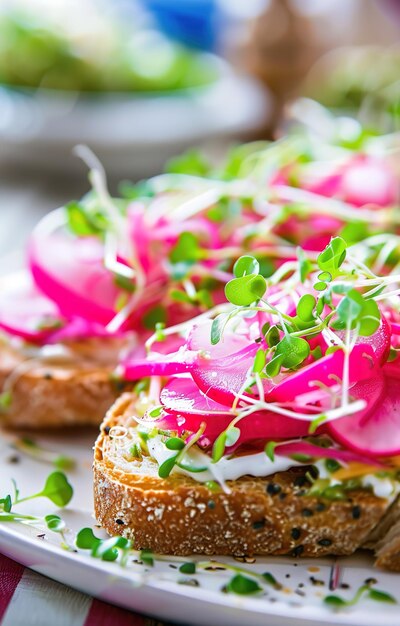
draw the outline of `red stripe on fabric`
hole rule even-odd
[[[15,591],[19,583],[25,568],[21,565],[1,554],[0,555],[0,623],[4,615]]]
[[[84,626],[145,626],[145,618],[141,616],[98,600],[94,599],[86,619]]]

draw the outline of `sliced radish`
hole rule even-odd
[[[340,349],[335,352],[324,357],[288,376],[273,388],[267,398],[268,401],[281,402],[290,401],[303,394],[320,389],[320,384],[330,387],[338,384],[338,379],[341,380],[343,375],[344,357],[344,352]],[[374,376],[374,371],[376,359],[373,351],[370,345],[364,344],[359,344],[354,347],[350,355],[350,385],[362,380]]]
[[[237,425],[241,434],[235,445],[235,448],[241,444],[261,440],[265,441],[271,439],[276,440],[307,436],[309,423],[304,421],[296,420],[267,411],[261,411],[244,417]],[[157,427],[180,432],[187,431],[196,433],[202,424],[206,424],[203,438],[200,443],[207,445],[214,442],[217,437],[227,428],[233,419],[235,415],[222,412],[224,407],[220,406],[222,410],[203,412],[197,408],[197,400],[195,400],[194,410],[190,414],[188,406],[183,412],[165,412],[161,419],[150,423]],[[200,406],[203,401],[198,401]]]
[[[113,275],[103,267],[103,245],[99,240],[93,237],[87,237],[75,239],[65,234],[53,234],[44,236],[39,230],[38,234],[34,233],[31,239],[28,252],[30,269],[35,282],[39,289],[55,302],[62,314],[67,318],[76,316],[105,325],[115,316],[115,305],[120,292],[115,283]]]
[[[124,379],[129,380],[137,380],[144,377],[155,376],[171,376],[191,370],[196,362],[198,358],[197,352],[189,351],[184,348],[182,348],[176,352],[167,355],[161,354],[153,353],[146,358],[129,360],[120,364],[119,368],[119,372]]]
[[[163,389],[160,395],[160,401],[164,408],[169,412],[185,416],[190,418],[194,415],[199,415],[213,421],[215,414],[228,416],[230,420],[234,417],[226,407],[216,402],[201,392],[191,378],[172,378]]]
[[[240,332],[228,332],[224,333],[221,339],[216,345],[212,345],[211,340],[211,331],[212,323],[210,319],[193,327],[189,335],[187,344],[189,349],[207,352],[210,359],[216,359],[227,356],[230,356],[239,351],[248,347],[249,343],[248,330],[244,325],[240,328]]]
[[[27,273],[20,273],[11,276],[4,280],[2,289],[0,293],[0,328],[13,335],[34,343],[43,343],[54,333],[56,325],[65,323],[56,305],[42,294],[38,290]]]
[[[396,202],[397,186],[398,186],[394,172],[392,172],[387,163],[377,158],[359,156],[354,159],[352,164],[344,171],[340,187],[342,196],[344,200],[356,206],[362,206],[366,204],[374,204],[382,207],[391,205]]]
[[[254,363],[254,358],[259,346],[253,343],[242,350],[231,355],[218,359],[206,359],[200,355],[198,360],[191,371],[194,382],[205,395],[222,404],[228,406],[232,406],[236,396],[242,389],[245,382],[247,373]],[[273,383],[269,380],[265,382],[268,389],[272,387]]]
[[[399,384],[398,378],[378,376],[370,380],[359,383],[350,391],[355,398],[365,398],[368,403],[368,410],[330,422],[327,427],[333,438],[350,449],[370,455],[383,456],[390,456],[400,454],[400,407]]]

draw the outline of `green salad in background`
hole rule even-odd
[[[53,22],[42,14],[13,9],[0,13],[0,83],[15,87],[38,88],[92,92],[131,91],[140,92],[177,90],[210,84],[218,77],[215,59],[210,55],[194,51],[170,40],[162,34],[150,28],[136,28],[133,18],[120,21],[115,19],[99,20],[99,24],[89,23],[87,32],[65,28]]]

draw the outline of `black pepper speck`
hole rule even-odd
[[[328,538],[324,538],[318,541],[318,545],[323,546],[331,546],[332,544],[332,540]]]
[[[115,522],[116,520],[116,524],[120,525],[124,525],[125,523],[124,521],[120,519],[116,519]]]
[[[266,490],[269,495],[276,495],[281,492],[281,486],[275,483],[269,483]]]
[[[361,515],[361,510],[360,506],[356,505],[352,508],[352,515],[353,519],[359,519]]]
[[[304,551],[304,546],[302,545],[298,545],[300,546],[296,546],[291,552],[292,556],[299,557]]]
[[[302,515],[305,517],[309,517],[313,516],[313,512],[312,510],[308,508],[304,508],[302,511]]]
[[[111,429],[111,427],[109,426],[105,426],[103,430],[106,436],[107,435],[108,435]]]
[[[321,512],[325,510],[326,510],[326,505],[324,503],[320,502],[316,505],[315,509],[317,512]]]
[[[215,501],[213,500],[209,500],[207,503],[208,508],[211,509],[215,509]]]
[[[253,529],[257,530],[261,529],[265,527],[265,518],[264,520],[260,520],[255,522],[252,524],[253,528]]]
[[[298,540],[300,538],[301,534],[301,530],[298,528],[293,528],[291,531],[291,536],[294,540]]]

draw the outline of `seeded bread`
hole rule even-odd
[[[360,549],[389,509],[387,501],[366,490],[359,489],[349,492],[346,500],[323,500],[306,495],[308,486],[305,467],[297,468],[262,478],[247,476],[227,483],[231,492],[215,491],[187,476],[174,474],[165,479],[159,478],[157,462],[147,456],[137,463],[134,472],[128,472],[126,466],[118,467],[111,452],[112,444],[108,433],[113,426],[130,425],[133,411],[133,396],[125,393],[109,411],[103,423],[95,446],[94,467],[94,497],[96,518],[111,535],[121,534],[133,540],[136,549],[149,549],[157,553],[184,555],[194,554],[215,555],[286,555],[314,557],[329,555],[349,555]],[[378,555],[378,564],[393,569],[394,563]]]
[[[14,378],[10,390],[10,405],[0,408],[0,423],[8,428],[23,428],[34,429],[57,428],[90,425],[99,425],[105,413],[121,392],[121,386],[110,377],[116,364],[120,340],[89,339],[68,345],[74,357],[67,362],[26,360],[20,351],[5,344],[0,347],[0,393],[7,388],[7,384]]]

